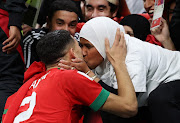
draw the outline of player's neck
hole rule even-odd
[[[55,68],[61,68],[57,66],[59,65],[55,64],[52,64],[54,65],[50,65],[46,66],[46,71],[50,71],[48,70]]]
[[[65,56],[58,59],[52,64],[48,65],[46,65],[46,71],[47,71],[54,68],[61,68],[59,67],[58,66],[59,62],[60,64],[60,60],[71,61],[71,57],[70,59],[69,54],[66,54]]]

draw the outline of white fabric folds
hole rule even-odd
[[[119,25],[118,23],[107,17],[96,17],[85,23],[80,32],[80,38],[83,38],[89,41],[93,44],[104,59],[104,61],[102,64],[95,68],[95,72],[100,79],[108,85],[116,89],[117,89],[117,82],[116,78],[115,73],[112,66],[109,62],[106,57],[105,48],[105,40],[106,36],[108,38],[110,43],[110,47],[111,47],[114,41],[116,32],[116,29],[119,28],[121,32],[124,32],[124,30],[123,26]]]

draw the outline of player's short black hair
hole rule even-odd
[[[56,63],[58,59],[65,56],[69,49],[69,48],[74,46],[74,40],[71,36],[69,32],[65,30],[57,30],[55,31],[49,32],[47,35],[43,36],[37,44],[36,49],[36,51],[41,61],[48,65]]]
[[[50,19],[51,21],[53,17],[55,12],[61,10],[63,10],[76,13],[78,17],[78,9],[76,5],[73,1],[69,0],[56,0],[51,4],[48,14],[49,21]]]

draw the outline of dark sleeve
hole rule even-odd
[[[114,87],[111,87],[106,84],[105,84],[101,79],[98,83],[105,89],[112,93],[116,94],[117,96],[118,94],[118,90],[113,88]]]
[[[106,84],[105,84],[101,79],[98,83],[105,89],[110,92],[114,94],[118,95],[118,89],[114,89],[114,88],[109,86]],[[140,95],[138,94],[140,93],[136,92],[136,96]]]
[[[9,15],[9,22],[8,27],[11,26],[17,26],[20,30],[21,28],[23,16],[23,14],[26,9],[26,8],[25,4],[26,0],[6,0],[5,9],[8,11]]]
[[[40,60],[37,54],[36,50],[36,46],[39,41],[43,36],[47,34],[48,30],[49,29],[43,28],[39,28],[41,29],[32,29],[32,31],[29,31],[25,36],[24,38],[23,36],[23,41],[21,42],[22,50],[23,48],[24,60],[26,68],[30,68],[28,67],[35,61],[40,61]]]
[[[138,117],[127,118],[123,118],[110,113],[104,111],[100,111],[101,116],[103,123],[118,123],[122,122],[127,123],[132,123],[136,121],[137,120],[136,118]],[[105,84],[101,79],[98,83],[105,89],[112,93],[116,94],[117,96],[118,94],[118,90],[111,87],[106,84]],[[88,119],[88,115],[90,115],[87,113],[91,112],[87,109],[83,112],[85,112],[85,116],[84,119],[85,117],[84,121],[87,122],[86,120]],[[138,93],[135,94],[138,96]]]
[[[176,6],[173,12],[172,21],[171,19],[170,26],[170,33],[172,40],[173,41],[176,48],[176,50],[180,51],[180,40],[179,42],[180,36],[179,32],[180,24],[180,0],[176,0]]]

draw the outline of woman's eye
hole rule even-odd
[[[93,47],[93,46],[89,44],[85,44],[85,46],[89,49]]]

